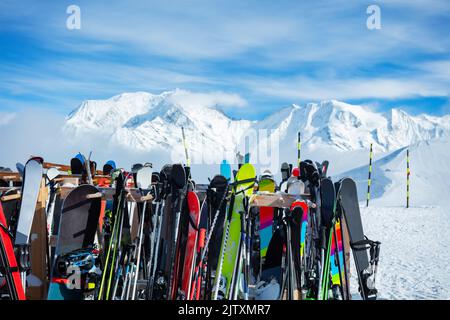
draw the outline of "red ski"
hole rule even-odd
[[[205,245],[206,237],[208,213],[208,204],[205,198],[201,207],[201,211],[198,232],[197,249],[194,273],[196,275],[205,268],[201,259],[201,254],[204,249]],[[202,277],[198,275],[197,279],[192,279],[191,289],[190,293],[189,300],[200,300],[200,294],[202,281]]]
[[[182,286],[181,288],[184,293],[186,298],[189,299],[194,267],[195,256],[197,248],[198,230],[199,223],[200,217],[200,206],[199,199],[196,193],[190,190],[187,194],[187,202],[189,213],[189,221],[188,236],[185,253],[183,273],[182,274]]]
[[[2,271],[4,274],[9,291],[11,300],[25,300],[25,294],[18,265],[16,259],[10,233],[9,233],[5,216],[3,210],[1,203],[0,206],[0,252]]]

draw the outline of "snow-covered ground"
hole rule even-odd
[[[450,273],[448,272],[450,264],[450,213],[448,209],[450,205],[450,163],[449,158],[450,142],[444,139],[420,142],[409,146],[411,161],[411,190],[410,208],[405,208],[406,202],[406,148],[401,148],[374,161],[373,165],[371,193],[372,199],[367,209],[365,200],[366,194],[368,169],[367,165],[336,175],[335,179],[345,176],[350,176],[357,182],[362,218],[366,235],[371,239],[381,241],[381,248],[377,284],[380,299],[450,299]],[[355,298],[358,297],[356,273],[352,273],[352,286]]]
[[[361,203],[361,212],[366,235],[381,242],[380,258],[377,281],[380,299],[450,299],[450,273],[448,272],[450,264],[450,216],[448,210],[442,207],[434,206],[406,207],[370,206],[365,209],[365,204]],[[352,281],[352,291],[357,292],[357,281],[355,277]],[[354,271],[352,276],[356,276]]]

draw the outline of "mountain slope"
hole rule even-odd
[[[348,151],[369,148],[372,142],[375,151],[382,152],[393,151],[399,148],[421,141],[445,137],[450,137],[450,117],[435,117],[424,115],[414,117],[399,109],[393,109],[383,114],[374,112],[362,106],[348,104],[333,100],[321,102],[317,104],[311,103],[301,107],[294,105],[278,112],[259,122],[254,128],[274,129],[274,133],[278,134],[282,142],[294,146],[298,130],[302,133],[302,139],[309,149],[313,150],[331,146],[338,151]]]
[[[199,161],[215,161],[217,156],[227,153],[233,154],[241,136],[251,126],[252,122],[245,120],[232,120],[217,109],[213,101],[192,100],[188,92],[181,90],[175,90],[157,95],[141,92],[124,94],[105,100],[91,100],[83,102],[79,108],[70,114],[66,120],[64,131],[76,138],[80,139],[87,134],[99,134],[108,136],[111,142],[138,152],[147,152],[152,151],[182,154],[181,127],[185,128],[186,136],[191,154]]]
[[[410,206],[446,205],[450,204],[450,200],[448,196],[448,190],[450,190],[450,181],[448,173],[450,170],[450,155],[448,151],[450,148],[450,140],[444,139],[420,142],[409,147],[410,153],[410,167],[411,171],[410,182]],[[378,160],[373,163],[371,191],[371,203],[378,206],[402,206],[406,205],[406,152],[407,148],[402,148]],[[362,166],[355,169],[339,174],[336,178],[347,176],[352,177],[357,182],[360,201],[364,201],[366,197],[368,170],[368,166]]]

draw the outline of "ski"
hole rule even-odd
[[[364,235],[355,181],[350,178],[344,178],[339,182],[340,186],[338,192],[337,197],[348,231],[355,264],[359,282],[359,290],[361,295],[364,300],[373,300],[377,298],[377,290],[375,287],[375,281],[379,254],[380,242],[370,240]],[[368,255],[369,251],[370,257]]]
[[[252,189],[255,182],[256,172],[254,167],[250,164],[243,164],[237,173],[232,192],[230,203],[228,207],[228,215],[225,221],[224,231],[220,253],[219,264],[215,276],[213,299],[230,299],[235,293],[238,276],[241,270],[239,270],[239,256],[242,233],[242,226],[241,215],[246,215],[245,203],[246,197],[250,196],[253,191]]]
[[[6,280],[6,284],[8,288],[9,296],[10,300],[25,300],[25,294],[23,285],[21,279],[20,271],[14,252],[12,237],[11,233],[9,231],[8,226],[3,210],[2,204],[0,202],[0,257],[1,259],[0,272]]]

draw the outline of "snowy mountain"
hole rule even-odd
[[[392,109],[388,112],[383,114],[374,112],[366,107],[348,104],[334,100],[312,103],[302,107],[295,105],[284,109],[259,122],[255,127],[275,130],[282,140],[290,139],[291,146],[295,142],[297,130],[302,133],[302,139],[310,150],[331,146],[337,150],[348,151],[368,148],[372,142],[374,150],[381,152],[391,151],[421,141],[450,136],[450,116],[442,117],[434,117],[426,115],[412,116],[399,109]]]
[[[374,112],[367,107],[348,104],[334,100],[312,103],[302,106],[294,105],[281,109],[261,121],[235,120],[225,115],[221,110],[220,101],[205,98],[202,94],[177,89],[159,94],[152,94],[144,92],[126,93],[104,100],[86,100],[66,118],[63,131],[70,136],[72,141],[83,140],[92,135],[100,136],[111,144],[117,145],[131,153],[143,153],[170,159],[174,162],[184,161],[181,127],[185,128],[187,144],[193,164],[211,164],[218,163],[225,158],[234,163],[236,151],[244,152],[245,136],[249,142],[252,163],[278,171],[279,163],[283,161],[295,163],[296,159],[297,131],[302,133],[302,158],[337,160],[333,162],[332,174],[336,174],[364,164],[367,160],[367,150],[372,142],[376,156],[381,157],[401,148],[419,142],[442,138],[450,138],[450,116],[436,117],[426,115],[412,116],[399,109],[393,109],[385,113]]]
[[[189,92],[182,90],[176,90],[158,95],[143,92],[133,93],[125,93],[106,100],[92,100],[84,101],[79,108],[74,111],[67,117],[64,128],[65,132],[76,138],[81,138],[88,134],[99,134],[109,136],[111,141],[136,151],[147,152],[151,151],[166,152],[181,152],[182,146],[182,140],[181,127],[184,127],[190,151],[193,156],[201,156],[208,161],[216,160],[214,155],[229,152],[233,154],[241,136],[252,125],[252,121],[242,120],[232,120],[219,110],[213,101],[198,99]],[[197,159],[198,163],[203,159]]]
[[[78,136],[92,131],[110,136],[118,143],[142,150],[150,150],[156,146],[167,146],[180,142],[180,127],[184,126],[189,135],[204,136],[209,142],[226,149],[234,149],[242,136],[250,129],[261,129],[272,130],[270,134],[278,134],[282,143],[286,139],[291,140],[288,145],[295,145],[296,135],[300,129],[304,145],[311,149],[331,146],[338,150],[346,151],[367,148],[372,142],[376,151],[391,151],[421,141],[450,136],[450,116],[442,117],[434,117],[426,115],[412,116],[399,109],[393,109],[383,114],[374,112],[363,106],[353,105],[333,100],[299,106],[295,105],[285,108],[258,122],[231,119],[212,105],[207,103],[199,104],[190,99],[191,92],[178,89],[156,95],[144,92],[126,93],[104,100],[86,100],[66,118],[65,130]]]

